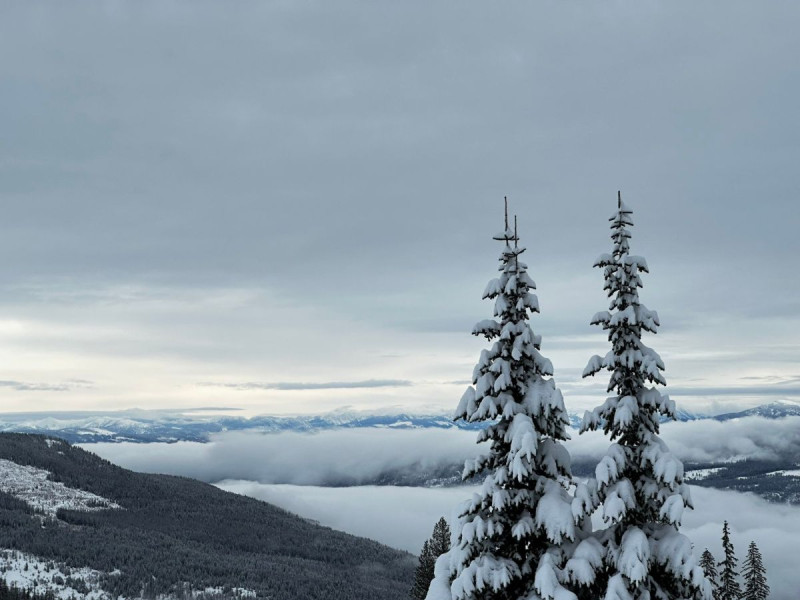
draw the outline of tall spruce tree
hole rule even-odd
[[[724,559],[717,565],[722,567],[720,574],[720,581],[717,596],[718,600],[739,600],[742,594],[741,588],[738,579],[737,561],[733,544],[730,537],[730,530],[728,522],[724,521],[723,527],[722,544],[724,555]]]
[[[699,564],[712,587],[713,595],[715,600],[718,598],[719,576],[717,570],[717,563],[715,558],[711,552],[706,548],[702,554],[700,559]]]
[[[751,541],[748,549],[748,553],[743,566],[744,591],[741,597],[744,600],[767,600],[770,590],[766,578],[766,571],[760,551],[754,541]]]
[[[539,312],[537,297],[531,291],[536,287],[520,257],[526,249],[519,246],[517,232],[509,227],[506,209],[505,230],[493,238],[503,243],[500,259],[500,277],[489,282],[482,297],[494,300],[494,318],[478,322],[472,333],[493,342],[489,349],[483,350],[473,373],[473,385],[466,390],[455,413],[455,419],[488,423],[479,435],[478,442],[489,442],[488,452],[465,465],[464,478],[480,475],[485,477],[482,486],[464,506],[457,528],[457,540],[449,553],[437,562],[435,578],[427,595],[428,600],[515,600],[535,598],[567,600],[575,597],[561,585],[563,555],[559,547],[576,536],[576,525],[567,488],[570,476],[570,457],[561,442],[567,438],[568,418],[561,394],[550,377],[553,371],[551,362],[539,353],[541,338],[533,333],[529,323],[530,314]]]
[[[648,272],[646,260],[630,254],[632,211],[618,198],[618,208],[611,220],[613,253],[600,255],[594,266],[604,270],[605,289],[610,299],[609,311],[598,312],[591,321],[607,331],[611,349],[604,357],[592,356],[584,372],[584,378],[605,369],[611,372],[607,390],[613,394],[601,406],[585,414],[581,431],[601,429],[614,441],[596,468],[595,493],[582,507],[587,517],[599,506],[606,528],[577,547],[576,556],[593,559],[594,578],[586,576],[586,561],[570,560],[567,567],[572,579],[583,584],[579,593],[583,597],[610,600],[660,600],[696,598],[711,599],[711,588],[693,555],[691,542],[678,531],[684,509],[691,506],[689,489],[683,480],[683,466],[658,436],[661,417],[674,418],[675,404],[651,384],[665,384],[662,358],[642,342],[642,332],[656,333],[659,317],[639,301],[638,289],[643,286],[639,273]]]
[[[419,563],[415,571],[414,581],[411,591],[411,597],[420,600],[424,600],[426,596],[431,582],[434,576],[434,568],[436,560],[450,549],[450,540],[451,532],[446,520],[442,516],[434,527],[431,538],[425,541],[419,559]]]

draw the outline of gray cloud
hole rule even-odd
[[[60,383],[37,383],[9,380],[0,380],[0,388],[7,388],[22,392],[33,391],[65,392],[79,389],[84,389],[93,387],[93,382],[87,380],[75,379]]]
[[[744,381],[755,381],[768,382],[773,385],[789,385],[797,383],[800,383],[800,376],[792,376],[784,377],[773,375],[768,375],[764,376],[746,376],[738,378]]]
[[[796,396],[800,395],[800,386],[790,385],[776,383],[771,385],[751,386],[736,386],[718,387],[700,386],[696,387],[672,386],[668,387],[668,394],[678,396],[698,396],[707,397],[737,395],[756,396]]]
[[[283,391],[306,390],[356,389],[364,389],[390,387],[409,387],[413,385],[412,381],[388,379],[384,380],[376,379],[371,379],[362,381],[316,382],[276,382],[272,383],[262,382],[242,382],[238,383],[218,382],[202,382],[198,385],[230,388],[240,390],[279,390]]]
[[[379,541],[386,544],[418,554],[424,541],[430,536],[433,526],[441,516],[452,522],[457,518],[456,509],[471,493],[472,488],[461,487],[451,488],[422,488],[387,486],[363,486],[344,488],[331,488],[311,486],[273,485],[241,480],[226,480],[214,484],[225,490],[253,497],[275,504],[302,516],[316,520],[325,525]]]
[[[40,411],[30,412],[3,412],[0,421],[7,423],[16,423],[28,421],[36,423],[49,418],[68,421],[73,420],[77,421],[101,417],[109,417],[117,419],[126,419],[130,418],[156,421],[173,418],[186,420],[187,416],[195,416],[195,413],[236,413],[242,410],[235,407],[203,406],[192,407],[170,408],[128,409],[123,411],[111,410],[76,411],[67,410],[57,411],[48,411],[44,413]]]
[[[15,117],[1,145],[7,192],[34,201],[10,205],[2,242],[20,250],[19,272],[88,276],[90,267],[105,278],[156,277],[222,282],[263,280],[296,291],[321,278],[335,300],[370,297],[371,281],[351,276],[368,271],[385,299],[401,291],[396,274],[415,286],[434,282],[434,273],[421,267],[446,247],[452,273],[483,279],[474,266],[491,265],[492,247],[484,222],[496,213],[491,199],[509,192],[532,243],[531,262],[547,281],[567,263],[579,274],[608,245],[603,228],[617,188],[622,185],[641,214],[639,246],[661,250],[650,257],[655,266],[697,250],[673,244],[672,230],[703,241],[703,252],[725,257],[732,244],[744,262],[779,249],[778,236],[748,236],[768,225],[789,233],[798,221],[785,196],[792,183],[780,165],[793,154],[790,112],[800,91],[787,50],[797,43],[788,24],[798,9],[789,2],[775,3],[769,12],[727,7],[725,30],[711,30],[702,17],[718,13],[715,5],[702,6],[688,25],[681,7],[573,11],[570,7],[515,4],[512,10],[488,18],[477,3],[465,7],[458,28],[442,27],[452,16],[445,8],[408,6],[378,11],[345,1],[334,12],[319,1],[290,7],[239,7],[223,12],[234,37],[220,27],[220,8],[177,3],[171,12],[146,4],[139,10],[49,7],[42,12],[20,4],[8,7],[2,44],[26,52],[3,53],[8,89],[2,107]],[[569,253],[541,251],[569,235]],[[755,47],[739,43],[742,30],[766,42]],[[753,125],[765,103],[775,109],[770,120]],[[537,217],[545,206],[555,227],[542,227]],[[755,188],[765,209],[756,211],[749,201]],[[743,165],[751,168],[752,178],[732,177]],[[558,54],[558,64],[540,58]],[[408,295],[392,306],[402,309]],[[149,33],[147,49],[139,41]]]
[[[597,342],[549,344],[554,337],[591,335],[588,318],[607,304],[593,258],[610,247],[605,221],[619,187],[635,211],[634,251],[647,257],[652,268],[642,298],[661,313],[664,328],[657,342],[676,350],[669,370],[688,380],[700,373],[713,386],[725,380],[728,357],[683,358],[687,349],[732,350],[749,371],[797,362],[799,278],[788,276],[800,251],[800,214],[796,209],[800,87],[796,1],[776,0],[767,9],[742,0],[606,6],[513,2],[501,12],[470,1],[461,6],[456,24],[447,5],[404,3],[377,8],[346,0],[332,7],[323,2],[221,5],[188,2],[86,5],[9,3],[0,18],[0,113],[8,116],[0,143],[0,190],[6,209],[0,228],[4,264],[0,317],[26,326],[4,340],[29,361],[19,371],[49,370],[67,356],[81,364],[82,377],[104,382],[83,408],[106,402],[198,403],[179,394],[201,379],[306,381],[309,372],[328,380],[360,381],[372,377],[444,381],[464,378],[470,326],[491,312],[479,295],[494,272],[501,197],[511,196],[544,312],[533,322],[558,370],[582,368],[588,355],[603,350],[603,336],[595,331]],[[412,401],[454,403],[427,389]],[[201,402],[225,402],[223,387]],[[388,402],[412,402],[404,387]],[[412,361],[422,347],[434,357]]]

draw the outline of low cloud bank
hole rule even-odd
[[[442,517],[453,523],[457,517],[457,507],[467,499],[476,487],[458,487],[436,488],[381,486],[364,486],[341,488],[287,485],[283,484],[273,485],[241,480],[225,480],[214,484],[222,489],[266,501],[327,526],[360,536],[374,539],[388,545],[418,554],[424,541],[431,535],[434,524]]]
[[[429,473],[433,478],[485,450],[485,445],[476,445],[476,432],[438,429],[392,430],[374,428],[331,430],[311,434],[293,432],[266,434],[251,432],[230,432],[217,435],[207,444],[184,442],[169,444],[102,443],[85,445],[87,449],[124,467],[139,471],[183,475],[209,482],[232,479],[281,484],[346,486],[372,483],[385,476],[407,473]],[[713,462],[744,458],[772,459],[800,455],[800,416],[771,421],[757,416],[725,422],[709,420],[666,424],[661,433],[672,450],[684,461]],[[605,452],[609,442],[602,432],[591,432],[581,435],[575,433],[567,445],[574,460],[595,460]]]
[[[381,487],[325,488],[311,486],[267,485],[253,482],[228,480],[217,483],[220,488],[264,500],[325,525],[357,535],[371,538],[417,554],[439,517],[444,516],[453,522],[459,505],[469,498],[474,488],[469,487],[428,489],[385,486]],[[754,540],[761,550],[767,567],[772,600],[796,600],[800,582],[800,571],[797,567],[796,548],[800,533],[800,507],[771,504],[751,494],[694,487],[692,493],[696,509],[685,513],[682,531],[693,541],[698,554],[708,547],[719,560],[723,557],[720,540],[723,519],[730,521],[733,541],[741,566],[749,541]]]
[[[384,475],[411,470],[435,474],[477,453],[476,433],[456,430],[386,430],[373,428],[337,430],[314,433],[295,433],[266,434],[247,432],[233,432],[215,435],[210,443],[179,442],[174,444],[103,443],[84,445],[87,449],[124,467],[139,471],[183,475],[209,482],[231,479],[249,480],[264,483],[284,483],[302,485],[331,485],[336,486],[357,485],[374,481]]]
[[[747,417],[728,421],[702,420],[687,422],[670,422],[661,427],[661,435],[673,452],[684,461],[699,462],[717,462],[743,458],[771,460],[792,455],[800,457],[800,417],[788,417],[781,419],[768,419],[761,417]],[[610,441],[602,432],[588,432],[582,435],[573,435],[573,439],[567,444],[571,454],[576,459],[594,458],[603,455]]]

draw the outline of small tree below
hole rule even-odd
[[[734,547],[730,537],[730,530],[728,522],[726,520],[723,525],[723,531],[722,544],[725,557],[719,564],[722,569],[720,574],[720,578],[717,596],[718,600],[739,600],[742,595],[741,588],[738,579],[737,565],[738,561],[735,555]]]
[[[715,558],[711,552],[706,548],[702,554],[699,563],[700,566],[703,570],[706,577],[711,584],[715,600],[718,598],[719,576],[717,569],[717,563]]]
[[[451,532],[446,520],[442,517],[435,525],[430,539],[425,541],[419,559],[419,563],[415,572],[414,581],[411,591],[411,597],[418,600],[424,600],[426,596],[431,582],[434,576],[434,569],[437,558],[446,552],[450,549],[450,540]]]
[[[761,554],[755,542],[751,541],[748,549],[748,553],[744,565],[743,577],[745,584],[744,594],[741,596],[742,600],[766,600],[769,596],[770,589],[767,584],[766,573]]]

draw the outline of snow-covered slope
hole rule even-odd
[[[685,474],[684,479],[690,481],[695,481],[705,479],[720,472],[722,469],[722,467],[715,467],[711,468],[703,468],[697,469],[687,470]]]
[[[233,588],[227,591],[221,587],[209,587],[199,590],[187,583],[180,594],[153,595],[144,590],[142,594],[135,597],[127,598],[123,596],[116,597],[103,589],[101,584],[104,579],[117,577],[122,573],[118,570],[107,573],[86,567],[77,567],[50,560],[46,560],[32,554],[10,549],[0,549],[0,576],[9,587],[25,590],[41,595],[50,594],[57,600],[72,600],[79,598],[86,600],[135,600],[154,597],[160,600],[192,600],[237,599],[246,600],[258,597],[254,591],[243,588]]]
[[[55,517],[59,509],[83,511],[94,511],[108,509],[121,509],[121,506],[110,500],[83,490],[67,487],[63,483],[48,480],[50,473],[46,470],[24,465],[20,465],[5,459],[0,459],[0,491],[7,493],[23,501],[36,511],[48,516]]]
[[[83,598],[87,600],[110,600],[111,596],[100,588],[100,581],[104,573],[86,567],[80,568],[42,559],[32,554],[2,548],[0,552],[0,576],[9,586],[31,591],[41,595],[51,592],[55,598],[66,600],[74,598]]]

